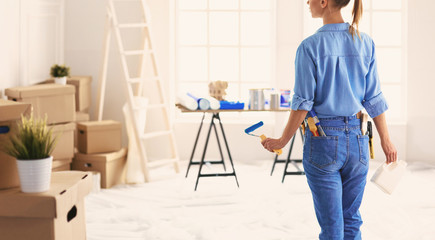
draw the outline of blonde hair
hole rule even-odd
[[[359,38],[361,38],[358,26],[363,14],[363,11],[362,0],[354,0],[354,5],[352,11],[352,18],[353,16],[352,22],[349,28],[349,31],[353,38],[354,38],[356,32]],[[334,0],[335,3],[337,7],[341,9],[342,8],[346,6],[347,6],[350,1],[351,0]]]

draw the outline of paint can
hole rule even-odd
[[[265,105],[265,101],[263,89],[249,89],[249,94],[250,98],[249,105],[249,109],[254,110],[264,110]]]
[[[271,93],[270,96],[270,109],[273,110],[279,109],[280,105],[280,97],[281,97],[280,93]]]
[[[280,106],[283,107],[287,108],[291,107],[291,90],[282,89],[281,91],[281,95]]]

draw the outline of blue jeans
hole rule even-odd
[[[361,135],[360,124],[360,120],[353,116],[350,117],[344,117],[326,118],[320,119],[320,123],[324,131],[327,136],[313,136],[311,132],[307,129],[305,132],[305,141],[303,155],[303,164],[309,186],[312,193],[316,215],[321,228],[320,239],[361,239],[360,227],[362,224],[362,220],[359,211],[366,183],[369,162],[368,143],[368,135]]]

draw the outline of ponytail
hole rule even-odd
[[[355,34],[355,31],[360,39],[361,39],[360,33],[358,27],[359,22],[362,17],[363,11],[362,0],[354,0],[354,4],[352,12],[352,16],[353,18],[352,23],[349,28],[349,32],[351,33],[352,37],[353,39]]]

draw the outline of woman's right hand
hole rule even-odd
[[[394,145],[390,140],[385,140],[387,141],[381,141],[381,145],[385,155],[386,159],[386,163],[388,164],[396,161],[397,159],[397,151]]]

